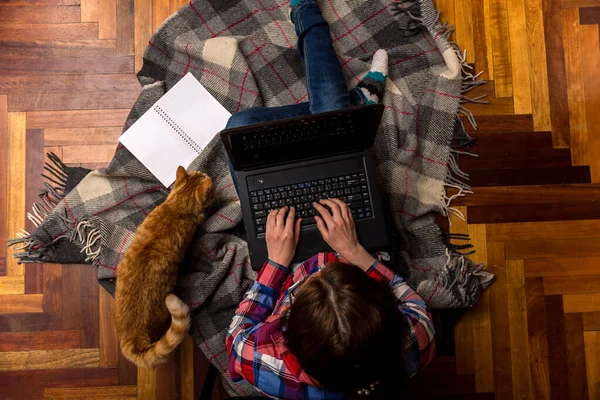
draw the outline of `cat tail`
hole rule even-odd
[[[189,331],[191,319],[189,307],[181,300],[173,294],[169,294],[165,300],[166,305],[171,315],[171,324],[165,335],[155,342],[151,344],[148,348],[141,352],[136,351],[132,343],[126,343],[121,346],[125,357],[140,367],[149,368],[166,361],[168,355],[177,348],[184,339]]]

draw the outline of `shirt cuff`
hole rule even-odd
[[[369,277],[379,282],[390,284],[395,277],[395,274],[389,269],[381,263],[376,259],[373,263],[367,270],[366,272]]]
[[[268,259],[263,265],[259,273],[257,278],[257,282],[270,288],[276,290],[280,289],[284,281],[287,277],[289,268]]]

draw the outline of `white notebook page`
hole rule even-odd
[[[165,187],[169,187],[175,180],[176,170],[179,165],[187,168],[200,152],[213,138],[217,133],[224,129],[231,114],[202,86],[192,74],[188,73],[160,99],[121,136],[119,140]]]

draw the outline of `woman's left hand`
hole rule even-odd
[[[268,215],[266,223],[266,239],[268,254],[270,260],[282,265],[288,267],[292,260],[294,255],[300,234],[301,224],[301,217],[294,222],[295,214],[295,209],[291,208],[288,213],[288,206],[281,209],[271,211]]]

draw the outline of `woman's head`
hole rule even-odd
[[[303,369],[326,390],[350,393],[362,388],[367,388],[376,381],[385,379],[387,375],[396,373],[400,354],[403,344],[403,329],[402,318],[397,307],[397,301],[387,285],[381,284],[370,278],[356,266],[333,262],[328,264],[322,271],[310,277],[299,289],[290,310],[284,335],[288,347],[298,360]]]

